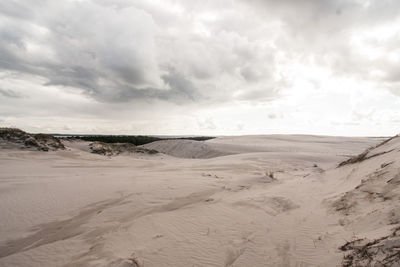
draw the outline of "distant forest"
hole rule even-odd
[[[216,137],[197,136],[199,137],[189,137],[167,138],[169,137],[164,138],[149,136],[130,136],[110,135],[87,135],[83,136],[73,136],[74,138],[78,138],[87,141],[93,141],[91,142],[97,141],[107,143],[129,143],[133,144],[137,146],[142,145],[156,141],[165,140],[175,140],[179,139],[188,140],[203,141],[215,138]]]

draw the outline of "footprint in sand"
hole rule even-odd
[[[235,248],[231,247],[231,249],[230,247],[226,253],[225,267],[229,267],[233,266],[233,265],[236,261],[244,252],[245,248]]]
[[[288,241],[286,239],[286,242],[277,246],[276,248],[279,258],[280,256],[281,262],[278,266],[284,267],[289,266],[290,266],[290,256],[289,258],[290,245]]]
[[[233,266],[240,256],[244,253],[246,249],[246,244],[251,241],[252,243],[251,238],[252,233],[243,233],[242,239],[240,240],[236,240],[236,242],[232,242],[229,247],[226,253],[225,266],[225,267],[229,267]]]

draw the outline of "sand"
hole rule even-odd
[[[221,137],[203,142],[182,140],[157,142],[144,146],[171,154],[124,154],[113,157],[89,153],[87,142],[65,142],[66,150],[43,152],[4,148],[0,150],[0,266],[280,266],[337,266],[348,262],[352,256],[352,264],[363,263],[353,246],[340,249],[344,244],[358,239],[373,240],[389,236],[400,223],[399,191],[400,137],[368,152],[371,158],[337,168],[339,163],[380,142],[381,138],[354,138],[298,135],[258,136]]]

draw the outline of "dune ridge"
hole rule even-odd
[[[36,149],[40,151],[47,151],[52,150],[65,149],[65,147],[59,139],[47,134],[30,134],[23,131],[19,129],[13,128],[0,128],[0,147],[5,148],[5,147],[9,148],[16,147],[26,149]]]

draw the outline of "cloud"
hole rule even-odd
[[[20,98],[23,96],[18,93],[12,90],[6,89],[4,89],[0,88],[0,95],[5,96],[3,97],[16,98]]]
[[[131,7],[120,10],[108,9],[91,1],[75,2],[68,1],[55,6],[46,1],[40,9],[34,5],[30,7],[36,15],[31,21],[26,22],[24,18],[6,17],[0,35],[3,41],[0,48],[2,59],[0,67],[42,76],[48,79],[47,85],[64,85],[78,88],[95,97],[101,97],[107,94],[107,87],[114,87],[124,85],[131,87],[144,88],[162,86],[161,74],[156,59],[154,36],[155,29],[151,16],[140,10]],[[12,14],[12,8],[8,5],[7,10]],[[14,8],[20,8],[17,3]]]
[[[123,87],[123,85],[113,88],[109,95],[102,95],[102,97],[112,102],[124,102],[130,99],[156,99],[174,102],[179,103],[190,101],[196,101],[204,97],[198,93],[197,89],[192,82],[188,80],[183,76],[177,73],[172,72],[162,76],[162,79],[166,85],[169,89],[148,88],[140,89],[133,87]]]
[[[277,21],[281,26],[281,34],[276,38],[275,42],[292,60],[296,60],[304,64],[314,63],[329,69],[336,75],[347,76],[352,76],[358,79],[367,79],[382,87],[384,81],[386,87],[398,87],[394,84],[399,77],[398,72],[400,64],[400,37],[398,33],[400,29],[400,2],[395,0],[378,1],[374,0],[369,1],[347,0],[332,1],[328,0],[304,0],[300,1],[292,0],[275,1],[269,0],[252,0],[243,2],[259,16],[268,17],[270,21]]]
[[[213,130],[217,129],[217,128],[212,118],[208,117],[203,120],[199,120],[198,123],[199,128],[203,130],[205,129],[206,130]]]
[[[217,122],[218,127],[209,127],[211,123],[203,122],[204,130],[236,129],[244,133],[250,129],[260,129],[259,124],[243,115],[240,119],[247,124],[241,127],[217,114],[220,106],[238,114],[261,114],[260,119],[270,117],[269,123],[281,127],[280,121],[286,120],[287,128],[301,129],[301,121],[309,121],[308,115],[314,119],[338,121],[337,116],[352,114],[354,102],[358,103],[359,114],[368,114],[371,99],[380,95],[383,104],[375,107],[376,115],[367,117],[355,115],[348,119],[349,124],[379,120],[381,112],[395,109],[400,91],[400,2],[396,0],[337,0],[248,0],[185,1],[181,0],[70,0],[62,1],[40,0],[33,1],[12,0],[0,2],[0,76],[0,110],[4,121],[34,113],[39,126],[42,117],[50,117],[54,113],[66,120],[65,125],[74,126],[66,114],[74,109],[73,115],[86,117],[79,125],[84,125],[92,119],[106,116],[111,121],[122,117],[127,120],[118,125],[130,123],[157,129],[164,126],[165,112],[177,122],[182,121],[182,129],[198,128],[197,114],[204,112],[212,123]],[[286,114],[272,120],[270,114]],[[14,106],[24,103],[24,110],[18,110]],[[335,107],[346,101],[346,109]],[[140,117],[147,117],[144,123]],[[225,111],[224,117],[231,116]],[[342,91],[350,91],[347,96]],[[300,108],[306,111],[297,113]]]
[[[260,46],[263,42],[259,40],[252,41],[236,32],[219,29],[213,30],[209,20],[203,13],[188,19],[179,9],[190,9],[186,6],[168,4],[163,8],[140,1],[67,1],[60,3],[42,0],[39,6],[16,0],[1,4],[0,8],[3,14],[0,26],[0,53],[1,57],[0,68],[46,77],[46,86],[66,86],[75,88],[89,96],[104,102],[160,99],[173,102],[197,101],[213,94],[219,101],[232,99],[234,91],[228,87],[232,83],[261,82],[273,72],[272,48],[264,49]],[[219,93],[215,93],[215,89],[209,90],[211,84],[216,84],[222,75],[227,82],[217,85]],[[255,49],[260,49],[259,55],[267,54],[267,58],[255,58]]]

